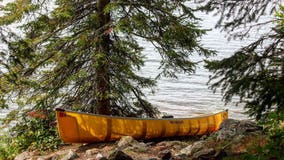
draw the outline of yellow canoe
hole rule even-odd
[[[191,118],[167,118],[163,119],[139,118],[122,117],[110,116],[91,114],[79,112],[69,111],[61,109],[56,109],[56,113],[57,121],[58,128],[61,139],[65,142],[74,143],[85,143],[96,142],[111,141],[119,139],[123,136],[131,136],[136,139],[144,139],[181,136],[187,136],[202,135],[210,133],[218,130],[220,125],[222,121],[228,118],[228,110],[223,111],[218,113],[209,115]]]

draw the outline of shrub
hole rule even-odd
[[[267,120],[265,124],[267,127],[268,142],[260,151],[260,156],[261,156],[265,159],[282,159],[284,155],[284,149],[283,151],[284,145],[284,128],[283,124],[284,120],[284,115],[279,113],[271,112],[268,121]]]
[[[25,150],[36,150],[40,152],[48,151],[53,150],[58,148],[59,144],[61,144],[61,140],[59,138],[56,127],[54,114],[48,114],[44,116],[44,114],[40,114],[33,112],[35,113],[23,114],[21,120],[16,122],[16,124],[11,127],[5,132],[3,134],[0,139],[1,144],[0,147],[0,159],[12,159],[19,153]],[[37,115],[43,115],[41,116],[35,116]]]
[[[279,113],[274,112],[270,112],[268,117],[259,124],[261,124],[265,127],[267,138],[267,144],[262,147],[258,147],[257,150],[257,154],[245,154],[240,157],[240,159],[262,160],[266,160],[270,159],[277,160],[283,159],[284,155],[284,149],[283,151],[284,145],[284,124],[283,126],[284,115]]]

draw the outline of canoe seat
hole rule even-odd
[[[174,116],[172,115],[163,115],[162,118],[174,118]]]

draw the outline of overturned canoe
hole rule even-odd
[[[64,142],[77,143],[86,143],[95,142],[110,141],[119,139],[123,136],[131,136],[137,139],[144,139],[181,136],[190,136],[207,134],[212,132],[217,131],[220,125],[223,120],[228,118],[228,110],[224,111],[214,114],[203,116],[191,118],[167,118],[163,119],[139,118],[121,117],[100,115],[77,112],[60,109],[56,109],[56,114],[58,126],[59,133],[61,138]]]

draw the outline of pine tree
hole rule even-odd
[[[177,73],[193,73],[195,64],[190,59],[190,55],[197,54],[208,56],[213,53],[200,45],[199,38],[205,34],[205,30],[199,29],[198,18],[194,16],[194,10],[185,1],[157,0],[57,0],[53,1],[43,0],[17,0],[1,7],[0,31],[2,43],[8,45],[7,49],[1,49],[0,97],[1,105],[6,107],[8,102],[12,101],[25,108],[41,110],[52,109],[56,107],[61,107],[102,114],[133,116],[143,116],[153,117],[159,111],[146,100],[142,89],[154,87],[156,79],[142,76],[138,74],[145,61],[145,55],[142,54],[143,48],[137,39],[142,39],[152,44],[161,57],[160,68],[161,72],[157,77],[166,76],[175,77]],[[20,31],[8,30],[10,26],[17,26]]]
[[[213,61],[207,61],[207,68],[215,74],[210,79],[212,89],[216,89],[220,88],[224,95],[225,102],[230,102],[235,95],[240,97],[239,103],[240,102],[244,103],[249,115],[254,117],[258,120],[267,117],[268,113],[275,111],[280,114],[284,114],[284,50],[284,44],[283,15],[284,11],[282,6],[278,7],[281,1],[275,1],[265,0],[259,1],[255,0],[251,1],[222,1],[214,0],[210,1],[204,2],[203,10],[212,11],[220,14],[220,18],[216,26],[216,27],[221,28],[229,34],[231,38],[240,38],[241,40],[250,35],[250,30],[261,27],[274,26],[263,34],[254,42],[240,49],[231,56],[231,57]],[[274,14],[275,18],[265,22],[260,22],[262,16]]]

